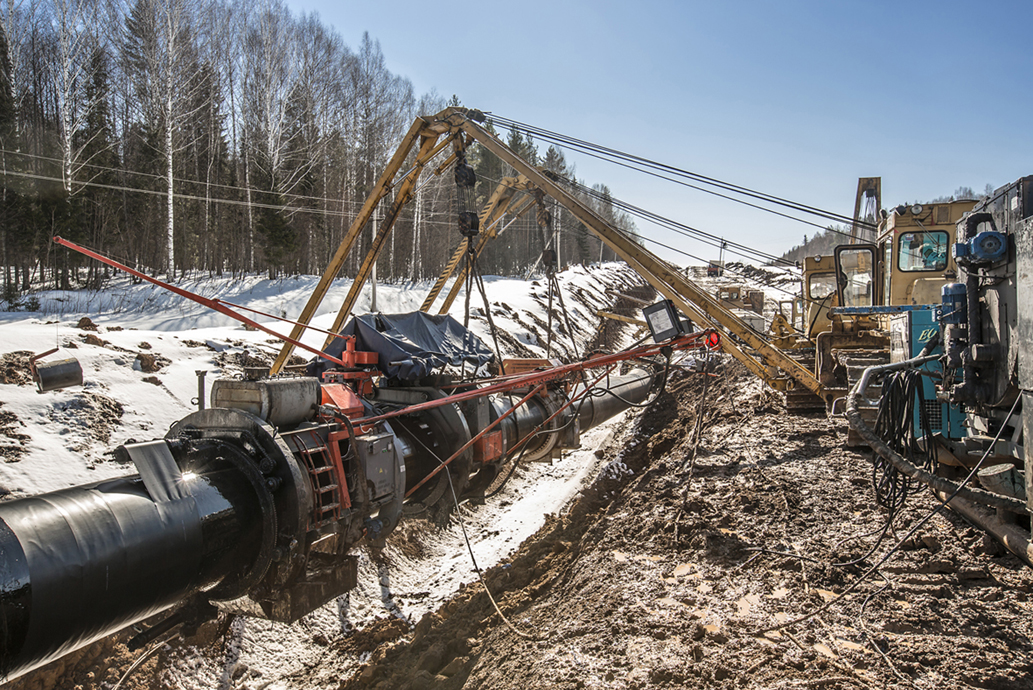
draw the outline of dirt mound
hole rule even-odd
[[[0,383],[15,385],[28,385],[32,383],[32,376],[30,366],[30,359],[35,354],[31,351],[15,351],[2,354],[0,358]]]
[[[124,412],[123,406],[117,400],[89,391],[82,391],[70,400],[55,402],[49,414],[51,420],[79,436],[79,440],[70,446],[73,450],[80,451],[85,450],[95,443],[107,444],[110,439],[111,431],[119,424]]]
[[[784,271],[773,271],[740,262],[732,262],[725,265],[728,272],[737,277],[742,277],[749,278],[768,285],[781,285],[799,282],[799,276],[790,274]]]
[[[246,350],[238,352],[222,352],[217,354],[215,358],[216,363],[223,369],[269,368],[273,362],[273,358],[265,353],[260,351],[255,351]]]
[[[136,362],[143,373],[156,373],[172,362],[168,358],[156,353],[141,352],[136,355]]]
[[[651,302],[655,300],[657,293],[653,288],[645,284],[635,286],[625,285],[622,292],[612,291],[607,293],[613,298],[613,302],[608,306],[607,310],[615,314],[641,320],[642,316],[642,302]],[[593,339],[586,348],[587,352],[602,351],[612,351],[618,348],[623,333],[626,328],[625,323],[611,318],[600,317],[600,322],[596,333]],[[579,293],[575,291],[575,298],[579,298]]]
[[[102,339],[98,336],[91,333],[88,333],[82,336],[82,341],[87,344],[102,347],[111,347],[111,342]]]
[[[14,413],[8,410],[0,409],[0,459],[7,463],[18,462],[28,450],[25,446],[32,438],[19,430],[25,426]],[[0,402],[1,408],[4,402]]]

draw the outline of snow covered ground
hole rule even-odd
[[[39,313],[0,312],[0,354],[10,369],[14,352],[60,349],[41,363],[74,356],[82,366],[85,385],[39,394],[29,382],[0,384],[0,439],[7,461],[0,464],[0,487],[15,498],[135,472],[132,467],[117,463],[109,452],[122,443],[162,437],[170,424],[197,408],[197,370],[207,370],[209,379],[240,374],[242,365],[255,358],[269,361],[279,350],[279,342],[262,331],[246,331],[238,322],[153,286],[118,281],[101,292],[49,292],[40,294]],[[477,579],[459,525],[454,522],[445,530],[426,529],[420,537],[421,554],[416,558],[389,547],[380,565],[362,553],[358,588],[291,626],[250,619],[233,624],[234,654],[221,662],[187,653],[169,668],[170,687],[195,688],[227,687],[232,670],[241,664],[270,689],[309,686],[310,680],[292,682],[292,678],[314,665],[327,649],[312,638],[329,638],[381,616],[397,616],[415,623],[424,613],[435,609],[461,585]],[[583,449],[552,463],[537,463],[519,472],[500,494],[483,506],[463,506],[463,518],[479,566],[486,568],[497,563],[540,527],[546,515],[560,510],[599,469],[594,450],[610,441],[624,425],[620,416],[582,436]],[[544,356],[547,294],[546,282],[486,277],[485,282],[496,327],[505,333],[503,348],[507,356]],[[317,281],[313,276],[274,281],[255,277],[184,280],[178,287],[265,312],[293,317],[300,312]],[[605,289],[620,290],[641,282],[624,264],[571,268],[558,275],[581,352],[600,321],[593,311],[610,307],[614,299]],[[387,313],[417,310],[431,284],[377,286],[378,310]],[[312,324],[328,329],[350,285],[346,279],[334,284]],[[566,336],[556,334],[552,355],[568,356],[571,345]],[[471,318],[471,328],[491,344],[485,319]],[[370,310],[370,291],[368,285],[355,309],[360,313]],[[258,317],[258,321],[284,334],[291,325]],[[147,372],[144,355],[153,355],[161,366],[157,372]],[[452,315],[463,320],[463,295],[453,304]],[[303,341],[318,348],[324,335],[312,332]],[[78,327],[84,316],[97,326],[93,331]],[[482,303],[476,294],[471,305],[475,318]]]
[[[0,383],[0,450],[7,461],[0,464],[0,489],[18,497],[131,473],[134,468],[117,463],[109,452],[121,443],[161,438],[170,424],[197,408],[197,370],[207,370],[208,379],[240,375],[242,366],[254,360],[272,361],[280,342],[263,332],[245,330],[238,322],[154,286],[119,280],[101,292],[48,292],[40,294],[39,313],[0,312],[0,356],[10,368],[13,352],[62,348],[42,362],[74,356],[82,366],[85,385],[41,394],[30,384]],[[239,619],[231,629],[232,643],[224,660],[184,651],[167,669],[166,685],[183,688],[233,687],[232,674],[246,672],[250,686],[275,690],[313,686],[313,669],[327,652],[325,640],[384,616],[396,616],[414,623],[476,577],[459,524],[454,522],[443,530],[422,530],[419,557],[389,547],[381,564],[361,553],[358,588],[290,626],[253,619]],[[535,463],[516,475],[502,493],[483,506],[462,506],[463,519],[478,565],[485,569],[505,558],[542,525],[546,514],[557,512],[601,469],[593,450],[620,438],[627,413],[582,436],[583,448],[553,463]],[[486,289],[506,356],[544,356],[547,295],[546,281],[485,277]],[[299,314],[318,280],[312,276],[271,281],[260,277],[210,279],[206,277],[180,281],[178,287],[264,312],[291,317]],[[621,290],[641,282],[625,264],[613,263],[585,268],[576,266],[558,274],[581,353],[600,322],[594,310],[609,308],[614,300],[606,288]],[[377,286],[377,308],[385,314],[417,310],[431,285],[427,283]],[[333,285],[312,324],[328,329],[351,283],[342,279]],[[703,280],[709,293],[720,283],[768,290],[767,319],[782,295],[754,281],[727,274],[717,281]],[[471,328],[491,345],[486,320],[478,316],[482,301],[473,295]],[[571,346],[566,335],[555,334],[553,356],[569,357]],[[289,333],[290,324],[247,314],[280,333]],[[154,355],[161,366],[157,372],[143,371],[144,355]],[[354,311],[368,312],[371,294],[367,285]],[[321,346],[324,335],[312,331],[302,340],[315,347]],[[450,313],[462,321],[464,299],[460,294]],[[84,330],[78,326],[83,316],[91,320],[97,330]],[[336,687],[337,680],[328,674],[325,687]]]
[[[0,411],[15,416],[17,433],[30,437],[24,444],[0,436],[0,445],[21,447],[21,461],[0,464],[0,486],[17,496],[62,488],[124,474],[125,468],[111,462],[106,452],[129,439],[141,441],[162,436],[170,424],[197,408],[197,370],[207,370],[207,380],[241,374],[242,364],[252,357],[269,360],[279,352],[280,342],[262,331],[247,331],[235,320],[149,284],[135,285],[124,279],[99,292],[40,292],[40,312],[0,312],[0,356],[17,351],[40,353],[58,346],[60,350],[40,363],[75,357],[84,372],[84,386],[38,394],[31,385],[0,384]],[[317,281],[313,276],[271,281],[259,277],[185,280],[176,285],[190,291],[272,314],[294,317],[300,313]],[[544,356],[544,344],[538,341],[546,319],[544,282],[488,277],[485,282],[490,302],[505,306],[492,308],[495,325],[538,356]],[[614,263],[588,269],[576,267],[559,274],[572,320],[582,325],[579,348],[591,336],[599,320],[593,312],[613,301],[603,292],[607,286],[627,284],[635,280],[625,265]],[[386,314],[418,310],[431,283],[411,285],[378,285],[378,309]],[[329,291],[312,325],[329,329],[350,285],[347,280],[339,280]],[[157,373],[142,372],[140,354],[169,360]],[[289,333],[292,325],[245,312],[247,316],[283,334]],[[474,317],[470,327],[490,345],[487,323]],[[370,290],[368,285],[354,308],[358,314],[370,310]],[[310,330],[302,342],[320,348],[325,335]],[[571,347],[565,337],[556,337],[553,345],[564,354]],[[454,302],[451,314],[462,321],[463,296]],[[93,332],[76,327],[83,316],[98,327]],[[475,314],[482,301],[474,295],[472,310]]]

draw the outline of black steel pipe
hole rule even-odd
[[[186,469],[167,495],[155,498],[137,475],[0,503],[0,682],[6,681],[128,626],[174,606],[191,595],[242,575],[242,568],[254,563],[261,544],[262,503],[254,486],[233,463],[220,456],[207,459],[202,466]]]
[[[263,453],[276,444],[271,431],[254,418],[234,410],[212,409],[193,414],[173,427],[168,440],[122,447],[119,451],[137,464],[141,474],[0,503],[0,682],[8,680],[202,593],[205,600],[222,601],[244,596],[265,573],[277,534],[303,535],[307,524],[307,479],[291,459],[285,445],[263,461]],[[568,399],[559,391],[535,397],[500,423],[507,452],[553,416],[557,415],[527,449],[524,460],[545,456],[558,445],[576,413],[584,431],[647,398],[653,377],[637,369],[627,376],[610,378],[599,391],[556,414]],[[426,453],[422,444],[457,448],[472,435],[455,407],[444,407],[424,421],[428,424],[420,443],[397,430],[385,429],[402,443],[405,464],[410,466]],[[499,397],[492,402],[495,418],[510,408],[511,401]],[[391,505],[386,518],[394,523],[398,511]],[[469,458],[455,465],[469,473]],[[294,490],[274,489],[286,481]],[[259,470],[268,459],[271,467]]]
[[[630,407],[629,403],[638,404],[647,399],[654,377],[643,369],[635,369],[625,375],[607,377],[585,398],[574,403],[553,420],[547,428],[558,429],[568,424],[574,414],[578,414],[578,428],[580,432],[586,431],[602,423]],[[546,421],[565,402],[549,398],[534,397],[501,423],[504,446],[507,452]],[[531,441],[523,454],[526,462],[546,456],[558,443],[558,433],[541,434],[540,441]],[[495,414],[500,416],[511,407],[511,401],[501,397],[492,401]],[[584,386],[576,386],[570,396],[577,399],[584,390]]]
[[[553,414],[555,408],[550,409],[547,399],[540,396],[534,396],[498,424],[502,432],[504,453],[508,453],[517,446],[520,441],[531,434]],[[556,444],[556,434],[544,434],[537,440],[528,441],[527,447],[523,452],[524,460],[533,461],[545,456]],[[505,397],[499,397],[491,401],[495,419],[500,417],[512,408],[515,401]],[[554,429],[560,426],[570,417],[564,414],[551,422],[550,428]]]
[[[613,376],[603,380],[597,387],[600,391],[600,395],[590,394],[580,408],[579,417],[579,426],[581,431],[585,431],[600,424],[630,407],[629,403],[639,404],[647,399],[654,379],[653,375],[641,369],[634,369],[624,376]],[[584,388],[577,387],[572,395],[577,396]]]

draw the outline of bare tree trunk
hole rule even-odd
[[[174,229],[174,188],[173,165],[173,128],[171,122],[167,122],[165,130],[166,175],[167,193],[167,216],[166,237],[167,259],[167,273],[170,280],[175,280]],[[167,89],[166,112],[171,116],[173,107],[172,96],[173,83],[171,69],[167,76]]]
[[[251,169],[250,156],[245,145],[244,162],[247,218],[246,248],[247,262],[247,271],[253,271],[255,266],[254,247],[254,228],[253,205],[251,178]]]
[[[413,225],[413,246],[408,278],[415,281],[422,278],[422,265],[420,253],[423,197],[423,186],[418,186],[416,192]],[[416,277],[419,269],[420,275]]]

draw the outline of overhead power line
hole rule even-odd
[[[569,181],[570,184],[583,193],[603,202],[609,202],[614,206],[646,221],[659,225],[682,235],[711,246],[717,247],[751,260],[759,259],[774,264],[779,264],[796,268],[795,262],[762,251],[753,247],[706,232],[646,210],[609,195],[605,195],[577,181]]]
[[[289,200],[289,203],[319,202],[336,205],[346,205],[354,207],[361,207],[365,201],[348,200],[337,198],[301,195],[288,192],[275,192],[220,183],[174,177],[172,182],[182,185],[196,185],[214,189],[222,189],[246,194],[249,190],[252,194],[277,194]],[[110,172],[129,177],[147,178],[164,183],[168,178],[164,175],[121,168],[116,168],[89,163],[81,163],[78,167],[94,169],[98,172]],[[35,154],[8,150],[0,148],[0,153],[13,156],[17,156],[61,164],[63,159]],[[125,187],[134,191],[145,192],[149,190]],[[90,183],[73,180],[72,183],[85,185]],[[429,176],[423,185],[428,184],[435,177]],[[54,178],[41,177],[37,179],[45,180]]]
[[[196,201],[273,210],[290,213],[303,213],[331,217],[352,218],[356,215],[354,212],[264,203],[259,202],[217,197],[207,197],[179,192],[173,192],[173,197],[179,200]],[[152,190],[119,185],[73,180],[72,184],[76,186],[96,188],[155,196],[168,197],[168,191]],[[8,170],[0,172],[0,177],[14,177],[60,183],[65,182],[62,178]],[[453,215],[450,211],[425,211],[420,214],[424,217],[443,216],[451,219]],[[251,190],[256,194],[270,194],[259,190]]]
[[[583,152],[601,159],[650,174],[654,171],[659,171],[761,201],[840,223],[853,224],[854,218],[739,185],[734,184],[590,142],[489,113],[490,121],[505,129],[518,131],[540,139]],[[776,211],[692,185],[686,185],[703,192],[710,193],[803,223],[816,225],[812,222],[786,215]],[[862,226],[875,229],[876,225],[863,221],[858,221]]]

